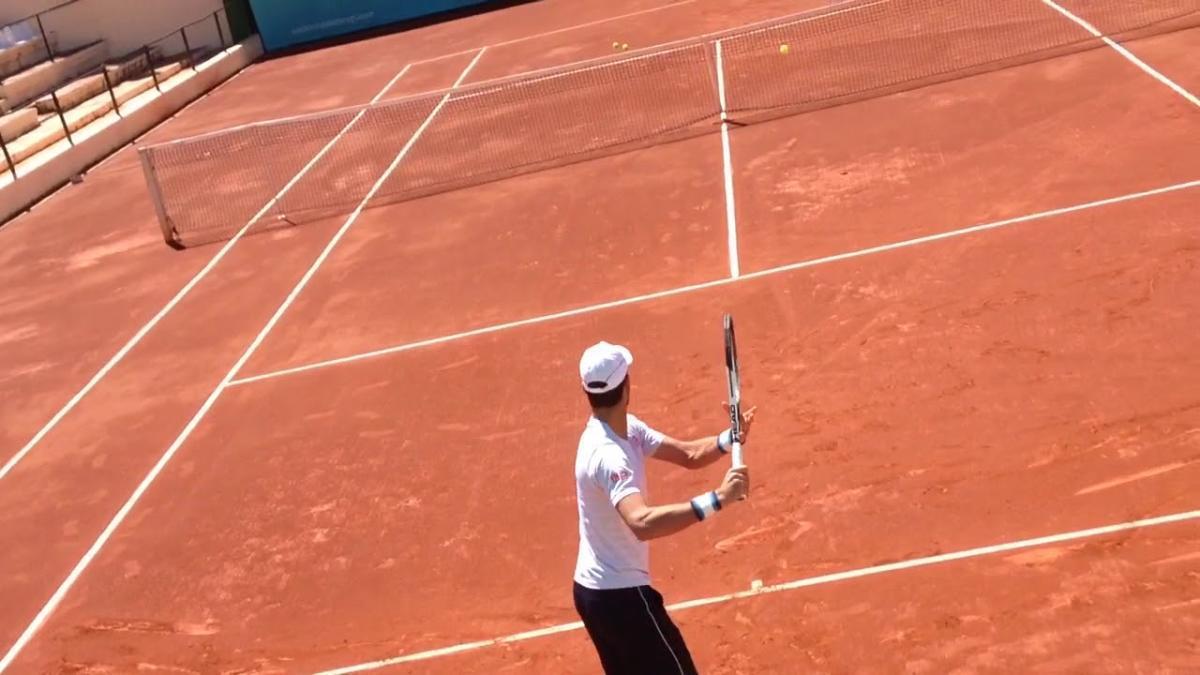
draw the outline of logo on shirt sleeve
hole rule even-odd
[[[610,481],[614,484],[624,480],[631,478],[631,472],[627,469],[623,468],[612,472],[610,475]]]

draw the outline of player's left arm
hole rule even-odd
[[[690,440],[679,440],[666,435],[651,457],[689,469],[698,469],[711,465],[725,456],[729,450],[727,446],[730,439],[717,435]],[[741,442],[745,444],[757,408],[751,408],[742,412],[742,427]]]

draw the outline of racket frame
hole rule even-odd
[[[728,388],[730,421],[732,437],[731,459],[734,467],[745,466],[743,450],[741,441],[742,429],[740,373],[737,355],[736,337],[732,315],[725,313],[723,319],[723,324],[726,368]]]

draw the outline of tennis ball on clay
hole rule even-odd
[[[779,50],[780,54],[786,55],[790,53],[790,47],[787,43],[779,45]]]
[[[612,48],[615,50],[619,50],[621,46],[621,42],[614,41],[612,44]]]
[[[630,49],[628,43],[622,43],[621,47],[619,48],[623,51]]]

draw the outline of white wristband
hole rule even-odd
[[[723,453],[727,453],[732,449],[733,441],[733,436],[732,429],[726,429],[719,434],[717,438],[718,449]]]
[[[691,506],[698,520],[702,521],[715,512],[721,510],[721,505],[718,497],[715,491],[711,491],[696,497],[691,500]]]

